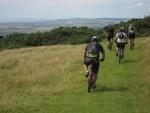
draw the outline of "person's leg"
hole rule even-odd
[[[86,72],[86,73],[90,72],[88,70],[88,65],[85,64],[83,65]]]
[[[130,32],[129,37],[130,46],[129,44],[131,50],[132,40],[132,34]]]
[[[113,46],[113,36],[111,39],[111,43]]]
[[[89,73],[89,69],[88,68],[91,63],[91,59],[86,58],[84,61],[84,65],[83,65],[86,72],[86,75],[84,76],[88,77]]]
[[[113,39],[114,38],[110,37],[109,45],[109,49],[112,50],[113,40]]]
[[[133,42],[133,48],[135,44],[135,32],[133,35],[132,44]]]
[[[107,46],[109,50],[110,42],[110,36],[108,36],[107,39]]]
[[[118,52],[119,44],[117,42],[116,51],[116,56],[118,56]]]
[[[134,43],[135,33],[132,33],[130,37],[130,48],[133,48],[134,47]]]

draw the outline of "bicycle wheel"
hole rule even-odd
[[[119,64],[121,64],[121,59],[122,59],[120,55],[119,57]]]
[[[93,75],[90,71],[88,81],[88,91],[90,94],[92,87],[93,89],[93,84],[94,82],[92,78],[93,76]]]
[[[121,54],[121,49],[119,48],[118,52],[119,60],[119,64],[121,64],[122,55]]]

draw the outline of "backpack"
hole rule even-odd
[[[119,33],[118,39],[119,38],[120,39],[124,39],[125,37],[124,33]]]
[[[98,58],[99,56],[99,51],[97,43],[93,42],[94,43],[90,43],[87,47],[87,57],[94,59]]]

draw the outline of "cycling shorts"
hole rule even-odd
[[[117,47],[123,49],[125,48],[125,43],[117,43]]]
[[[96,74],[98,74],[100,63],[99,65],[99,60],[94,60],[90,58],[85,58],[84,63],[84,64],[88,66],[91,65],[91,71],[95,73]]]
[[[129,39],[135,39],[135,33],[129,33]]]

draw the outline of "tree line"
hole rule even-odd
[[[101,40],[105,38],[106,36],[104,32],[104,28],[99,29],[95,29],[86,27],[59,27],[47,32],[26,33],[14,33],[9,35],[5,37],[1,37],[0,35],[0,50],[7,49],[17,48],[26,47],[39,46],[43,45],[47,45],[66,44],[80,44],[87,43],[90,41],[90,37],[94,35],[96,35],[101,38],[98,40]],[[137,35],[142,36],[150,36],[150,16],[147,17],[139,19],[132,19],[127,22],[122,22],[113,26],[115,29],[116,32],[121,26],[123,26],[127,29],[129,25],[132,24],[137,28]]]

